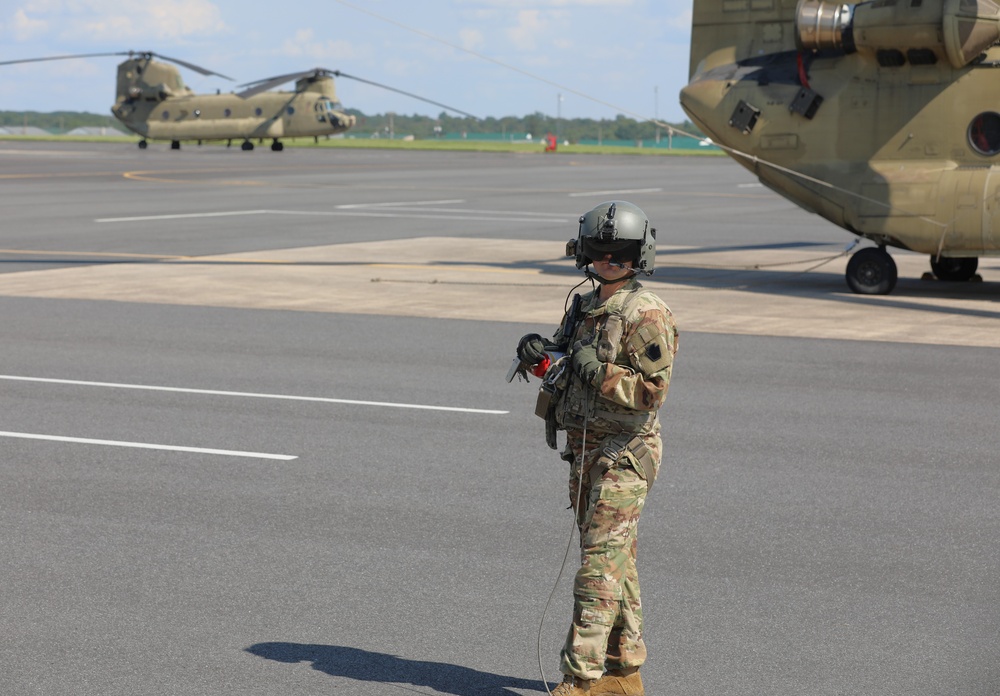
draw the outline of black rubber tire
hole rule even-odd
[[[897,267],[891,256],[882,248],[869,247],[862,249],[854,254],[848,263],[846,271],[846,282],[852,291],[859,294],[880,295],[889,294],[895,287],[897,280]]]
[[[965,282],[971,279],[975,274],[978,267],[978,257],[940,257],[932,256],[930,262],[932,270],[936,278],[943,281]]]

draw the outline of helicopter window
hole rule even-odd
[[[262,114],[262,109],[259,107],[258,106],[255,110],[255,115],[257,116],[261,116]]]
[[[294,107],[290,106],[286,110],[288,115],[293,115],[295,111]]]
[[[227,108],[224,111],[224,116],[228,118],[229,117],[230,117],[232,113],[231,109]]]
[[[992,156],[1000,153],[1000,114],[993,112],[985,112],[975,117],[970,124],[968,131],[969,142],[974,151],[985,156]]]
[[[162,112],[162,119],[164,120],[168,120],[169,118],[169,111],[166,111],[166,110]]]

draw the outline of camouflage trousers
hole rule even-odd
[[[579,433],[568,432],[568,448],[572,453],[570,484],[571,505],[576,510],[581,542],[581,565],[575,576],[573,620],[561,656],[561,672],[584,679],[600,678],[605,670],[640,666],[646,660],[646,650],[642,635],[643,622],[636,559],[638,521],[644,505],[648,487],[639,467],[626,455],[612,462],[600,456],[607,436],[588,433],[587,454],[581,491],[580,467],[581,463]],[[661,443],[657,435],[651,435],[646,445],[654,447],[658,466]]]

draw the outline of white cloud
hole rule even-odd
[[[480,30],[466,27],[459,30],[460,45],[467,50],[478,50],[484,47],[486,42],[483,34]]]
[[[224,31],[226,27],[218,7],[207,0],[160,0],[146,9],[151,23],[156,29],[155,34],[160,38],[173,39],[196,35],[211,35]]]
[[[62,42],[106,42],[113,41],[118,45],[125,40],[172,40],[198,36],[212,36],[228,31],[218,6],[210,0],[148,0],[142,3],[123,3],[118,0],[27,0],[8,25],[17,40],[26,40],[47,32],[57,32]]]
[[[516,47],[522,50],[533,50],[536,46],[538,37],[545,30],[547,23],[542,17],[539,10],[532,9],[530,10],[522,10],[517,13],[517,24],[506,32],[508,37]]]
[[[63,4],[62,0],[30,0],[24,4],[24,10],[28,12],[41,14],[61,12]]]
[[[19,9],[15,14],[10,24],[11,30],[15,40],[20,41],[26,41],[47,31],[48,27],[48,23],[43,20],[33,19],[28,16],[24,9]]]
[[[343,40],[317,40],[313,29],[301,29],[296,32],[294,37],[285,41],[282,46],[282,54],[292,57],[307,57],[318,61],[331,60],[339,61],[356,59],[360,53],[351,42]]]

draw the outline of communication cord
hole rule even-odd
[[[541,640],[544,623],[548,609],[554,596],[565,569],[575,534],[579,526],[580,505],[582,501],[583,481],[586,459],[586,439],[590,408],[588,407],[585,413],[581,441],[581,452],[579,472],[577,482],[578,488],[571,529],[560,568],[547,600],[544,606],[539,625],[536,644],[536,650],[539,672],[546,692],[551,696],[551,694],[542,664],[541,651]],[[586,391],[589,405],[592,390],[589,386]]]
[[[578,488],[572,523],[564,555],[558,573],[543,609],[540,620],[536,642],[536,654],[540,676],[547,694],[551,694],[542,664],[541,651],[541,640],[544,623],[548,609],[554,596],[565,569],[575,534],[578,528],[579,511],[582,499],[584,469],[586,461],[586,439],[592,400],[597,395],[589,385],[585,389],[586,401],[588,406],[585,410],[580,450],[581,454],[580,466],[577,483]],[[567,294],[564,304],[564,312],[568,311],[570,297],[574,291],[590,279],[592,291],[596,292],[596,283],[589,276],[572,288]],[[569,342],[575,338],[575,327],[567,327],[570,331]],[[566,355],[571,356],[571,349]]]

